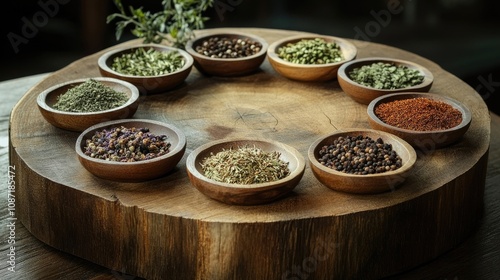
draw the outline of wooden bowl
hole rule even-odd
[[[340,66],[349,61],[353,60],[357,54],[357,49],[353,44],[346,40],[341,38],[321,35],[310,35],[306,36],[302,35],[296,35],[279,40],[271,44],[268,49],[267,55],[270,63],[277,73],[285,77],[294,80],[310,82],[319,82],[331,80],[337,78],[337,72]],[[317,38],[321,38],[328,42],[334,42],[340,47],[344,60],[336,63],[320,64],[302,64],[292,63],[281,59],[278,55],[278,50],[289,43],[296,43],[303,39],[314,39]]]
[[[199,71],[207,75],[220,76],[239,76],[251,73],[256,71],[264,61],[268,45],[264,39],[251,34],[241,33],[213,33],[190,40],[186,44],[186,50],[194,59],[194,65]],[[247,38],[255,42],[259,42],[262,46],[261,50],[257,53],[250,56],[239,58],[212,58],[202,54],[200,54],[196,51],[196,47],[200,46],[204,41],[213,37],[239,39],[245,39]]]
[[[108,51],[98,58],[98,65],[101,75],[103,76],[115,78],[129,82],[137,86],[142,93],[158,93],[167,91],[173,89],[183,83],[191,71],[193,63],[193,58],[185,51],[177,48],[153,44],[143,44],[132,47],[119,48]],[[155,76],[137,76],[122,74],[111,69],[114,58],[134,51],[139,48],[147,48],[145,49],[153,48],[159,51],[165,52],[176,51],[182,55],[185,61],[184,67],[172,73]]]
[[[398,136],[408,142],[413,146],[421,150],[428,151],[438,148],[444,147],[458,141],[469,128],[472,118],[471,113],[468,108],[458,101],[451,98],[429,93],[397,93],[379,97],[375,99],[368,105],[367,110],[370,126],[374,129],[388,132]],[[434,131],[417,131],[399,128],[385,123],[375,114],[375,110],[380,104],[398,100],[409,99],[423,97],[446,103],[458,110],[462,113],[462,122],[458,125],[450,129]]]
[[[392,191],[399,187],[410,174],[411,169],[416,161],[417,157],[416,153],[412,146],[402,139],[392,134],[380,131],[368,129],[350,129],[348,130],[341,130],[329,135],[320,138],[311,144],[308,154],[311,169],[316,178],[327,187],[334,190],[348,193],[361,194],[372,194]],[[394,171],[388,171],[383,173],[363,175],[349,174],[334,170],[323,165],[318,161],[320,149],[325,145],[332,144],[339,136],[359,136],[357,135],[368,136],[374,140],[381,138],[384,143],[391,144],[393,150],[402,158],[402,166]]]
[[[191,182],[200,192],[211,198],[228,204],[243,205],[252,205],[268,203],[284,196],[293,190],[302,178],[305,168],[305,161],[302,155],[295,149],[285,144],[273,141],[254,139],[233,139],[215,141],[201,146],[193,151],[188,157],[186,162],[188,175]],[[281,159],[289,163],[290,174],[285,178],[272,182],[247,185],[222,183],[208,178],[204,176],[204,172],[200,164],[204,159],[225,149],[244,147],[246,145],[259,148],[267,152],[271,152],[276,151],[281,153]]]
[[[80,79],[58,84],[45,90],[38,95],[37,100],[38,107],[42,115],[48,122],[57,127],[67,130],[80,132],[93,125],[106,121],[128,118],[132,117],[137,110],[139,103],[139,91],[135,86],[127,82],[111,78],[97,77],[93,79],[102,83],[106,86],[110,87],[117,91],[124,92],[128,97],[128,101],[121,106],[111,109],[103,111],[83,113],[71,112],[67,112],[54,109],[53,107],[57,102],[57,97],[65,93],[71,88],[83,83],[89,79]]]
[[[185,152],[186,140],[184,133],[176,127],[172,125],[157,121],[142,119],[126,119],[101,123],[91,127],[82,132],[77,139],[75,147],[80,163],[91,173],[98,177],[109,180],[125,182],[136,182],[150,180],[164,176],[172,170],[182,158]],[[171,143],[170,152],[162,156],[152,159],[134,162],[116,162],[93,158],[84,154],[85,141],[93,136],[95,132],[120,126],[142,128],[148,127],[150,132],[156,135],[166,135],[169,142]]]
[[[354,100],[362,104],[369,104],[374,99],[380,96],[393,93],[409,91],[418,92],[426,92],[430,90],[434,78],[431,72],[424,67],[412,62],[398,59],[377,57],[371,57],[373,58],[356,59],[341,66],[338,70],[338,81],[343,91],[347,94]],[[421,84],[410,87],[398,89],[377,89],[359,84],[349,78],[348,73],[352,71],[353,69],[361,67],[365,65],[369,65],[378,62],[394,63],[396,66],[403,65],[409,68],[418,70],[424,77],[424,78]]]

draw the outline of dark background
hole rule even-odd
[[[360,38],[358,30],[364,31],[370,41],[391,45],[417,54],[432,60],[476,89],[493,111],[498,113],[500,86],[500,2],[493,0],[442,0],[438,1],[392,0],[325,1],[313,0],[302,1],[294,0],[216,0],[216,6],[206,13],[210,18],[205,27],[263,27],[306,31],[347,38]],[[82,57],[118,43],[114,35],[114,24],[105,24],[106,16],[116,10],[111,0],[20,0],[3,2],[2,17],[2,43],[0,81],[57,70]],[[145,8],[154,11],[161,7],[161,1],[123,0],[124,4]],[[401,12],[385,18],[390,3],[400,5]],[[132,39],[128,32],[121,41]],[[23,38],[21,43],[12,38]],[[50,8],[44,11],[43,5]],[[26,28],[31,23],[33,28]]]

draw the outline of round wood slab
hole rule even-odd
[[[73,79],[100,76],[96,61],[104,51],[79,60],[54,73],[26,93],[12,112],[10,130],[10,162],[16,169],[16,205],[19,219],[34,236],[53,247],[115,270],[150,279],[347,279],[372,279],[394,274],[409,269],[432,259],[457,245],[476,229],[482,210],[488,149],[490,140],[490,119],[487,107],[479,95],[463,82],[426,59],[389,46],[351,40],[358,48],[358,57],[391,57],[415,62],[428,68],[436,77],[431,92],[448,96],[463,102],[472,112],[472,125],[460,142],[442,149],[430,149],[420,152],[413,172],[396,191],[373,195],[354,195],[334,191],[319,183],[307,165],[303,178],[291,195],[272,203],[258,206],[230,206],[205,197],[190,184],[185,165],[187,155],[197,147],[210,141],[230,137],[260,137],[279,141],[294,147],[306,158],[309,146],[315,139],[339,129],[369,128],[366,106],[357,103],[341,91],[337,81],[314,83],[297,82],[278,76],[266,59],[259,72],[247,76],[226,78],[204,76],[194,69],[182,86],[170,92],[140,97],[140,105],[134,118],[163,121],[179,127],[186,134],[187,142],[186,154],[173,172],[159,179],[142,183],[120,183],[99,179],[85,170],[79,162],[74,149],[78,133],[61,130],[45,121],[36,106],[37,95],[52,85]],[[243,29],[266,39],[270,43],[299,32],[261,29]],[[221,32],[235,31],[222,28]]]

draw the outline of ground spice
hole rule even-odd
[[[167,140],[167,135],[156,135],[150,132],[148,128],[128,128],[121,126],[95,132],[91,139],[86,140],[84,150],[84,154],[90,157],[109,161],[124,162],[133,162],[146,160],[158,157],[167,154],[170,150],[171,145]]]
[[[379,104],[375,109],[375,115],[385,123],[399,128],[417,131],[432,131],[449,129],[458,125],[462,122],[462,116],[461,112],[445,102],[422,97],[417,98],[403,99]]]
[[[202,55],[213,58],[238,58],[247,57],[258,53],[262,49],[262,45],[258,42],[253,41],[248,38],[242,38],[244,39],[235,38],[219,37],[215,36],[203,41],[201,45],[200,45],[195,48],[196,52]]]
[[[285,46],[278,49],[278,57],[288,62],[300,64],[323,64],[339,62],[343,60],[343,56],[340,47],[336,43],[328,42],[320,38],[315,38],[313,39],[304,39],[294,43],[290,43]]]
[[[129,97],[125,93],[116,91],[100,82],[93,79],[90,79],[70,89],[66,92],[57,97],[57,101],[53,106],[54,109],[67,112],[95,112],[107,110],[118,107],[126,103]]]
[[[418,70],[402,65],[396,65],[392,63],[377,62],[357,68],[355,68],[349,72],[349,78],[358,84],[377,89],[399,89],[413,86],[423,83],[424,77]]]
[[[290,174],[288,163],[280,159],[280,153],[275,151],[273,152],[266,152],[259,148],[253,147],[245,146],[234,149],[224,150],[204,159],[201,164],[205,176],[216,181],[233,184],[246,184],[244,185],[263,183],[275,181],[284,178]]]
[[[374,140],[369,137],[359,136],[353,136],[339,137],[331,144],[323,146],[319,152],[319,156],[318,161],[323,165],[334,170],[350,174],[363,175],[381,173],[398,169],[402,166],[402,160],[392,148],[392,144],[385,144],[381,138]]]
[[[177,51],[160,51],[154,48],[137,48],[132,52],[123,54],[114,58],[111,67],[112,70],[122,74],[136,76],[157,76],[172,73],[182,68],[185,63],[183,56]]]

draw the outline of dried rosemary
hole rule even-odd
[[[95,112],[107,110],[118,107],[126,103],[128,99],[127,95],[122,92],[116,91],[100,82],[93,79],[90,79],[70,89],[62,95],[58,96],[57,101],[53,106],[53,108],[61,111],[72,112]]]
[[[263,183],[275,181],[284,178],[290,174],[288,163],[280,159],[280,153],[275,151],[271,152],[265,152],[261,148],[245,146],[234,149],[224,150],[204,159],[201,164],[205,176],[216,181],[234,184],[246,184],[244,185]]]

